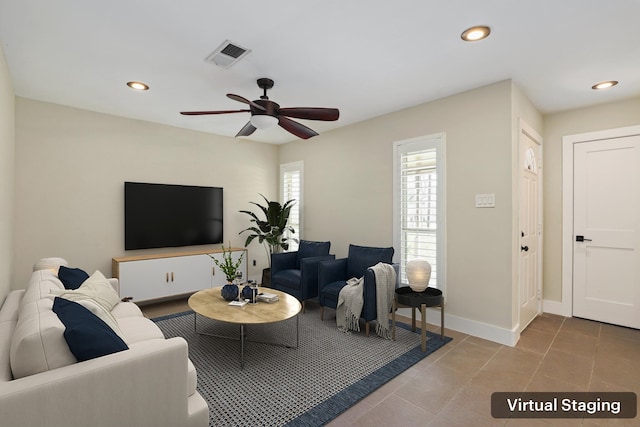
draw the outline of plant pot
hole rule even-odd
[[[261,286],[266,287],[270,287],[271,283],[271,272],[270,268],[264,268],[263,271],[262,277]]]
[[[237,299],[239,293],[239,289],[237,285],[231,283],[227,283],[229,284],[224,285],[221,290],[221,295],[224,300],[228,301],[232,301],[236,299]]]

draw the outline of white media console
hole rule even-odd
[[[209,254],[221,262],[223,255],[222,250],[207,249],[194,251],[119,257],[112,259],[112,276],[118,278],[120,283],[120,297],[130,297],[136,302],[141,302],[172,297],[195,292],[202,289],[226,285],[226,278],[224,274],[214,263]],[[231,248],[233,260],[237,260],[243,252],[245,254],[239,269],[242,274],[242,280],[247,281],[247,259],[246,248]]]

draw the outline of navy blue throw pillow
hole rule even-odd
[[[65,326],[64,337],[71,351],[79,362],[129,349],[126,344],[106,323],[80,304],[61,298],[57,297],[54,299],[53,310]]]
[[[63,266],[60,266],[58,272],[58,276],[61,281],[66,289],[74,290],[80,287],[80,286],[89,276],[86,272],[78,268],[71,268]]]

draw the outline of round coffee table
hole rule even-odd
[[[295,346],[284,344],[255,341],[259,343],[297,349],[299,342],[299,324],[297,316],[301,310],[301,303],[294,297],[283,292],[268,288],[267,292],[278,295],[279,301],[274,303],[260,302],[253,304],[247,304],[241,307],[229,305],[228,301],[224,300],[221,295],[221,286],[198,291],[189,298],[188,305],[195,312],[194,319],[194,331],[199,334],[229,339],[239,339],[241,343],[241,367],[244,367],[244,346],[246,341],[245,325],[251,325],[273,323],[296,317],[296,342]],[[197,327],[197,320],[198,314],[213,320],[240,325],[240,338],[211,334],[199,331]],[[262,292],[261,288],[257,291]]]

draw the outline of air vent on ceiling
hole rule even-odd
[[[204,60],[223,68],[229,68],[246,55],[251,52],[251,50],[244,48],[226,39],[220,46]]]

